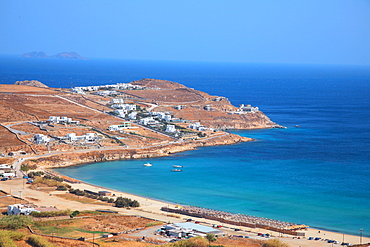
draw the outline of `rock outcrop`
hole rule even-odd
[[[48,86],[44,84],[39,81],[35,80],[26,80],[22,81],[17,81],[13,84],[16,85],[22,85],[31,86],[35,87],[48,88]]]

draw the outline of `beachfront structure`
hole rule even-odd
[[[241,104],[238,109],[237,111],[239,112],[248,113],[254,113],[260,110],[259,109],[258,107],[254,107],[250,105],[247,105]]]
[[[169,125],[169,123],[166,127],[165,133],[166,132],[171,133],[175,133],[176,131],[175,125]]]
[[[191,216],[220,221],[224,223],[241,226],[256,228],[263,228],[268,229],[274,231],[281,232],[293,235],[300,236],[304,236],[304,233],[298,232],[296,231],[299,230],[308,228],[307,225],[298,224],[270,219],[247,215],[239,214],[234,214],[227,212],[216,210],[185,205],[180,208],[176,208],[162,207],[161,210],[166,212],[177,213]]]
[[[8,207],[7,214],[10,215],[17,215],[21,214],[26,215],[30,215],[32,211],[40,212],[34,208],[34,207],[22,204],[15,204],[13,205],[9,205]]]
[[[34,137],[34,142],[37,144],[48,143],[50,140],[51,139],[46,136],[42,134],[36,134]]]
[[[98,191],[98,195],[105,196],[110,196],[113,194],[111,192],[107,191]]]
[[[48,120],[48,122],[52,123],[63,124],[79,124],[79,121],[75,121],[71,119],[73,118],[69,118],[65,116],[61,117],[57,116],[50,116]]]
[[[217,237],[222,237],[226,235],[223,231],[210,227],[197,224],[190,222],[186,222],[184,223],[175,223],[166,225],[161,228],[161,231],[166,235],[171,237],[182,238],[188,238],[200,236],[204,237],[208,234],[213,234]]]

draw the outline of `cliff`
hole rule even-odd
[[[40,168],[51,168],[72,166],[74,165],[118,160],[151,158],[171,155],[171,154],[195,149],[198,147],[205,146],[228,145],[244,142],[252,141],[253,139],[228,133],[226,133],[216,138],[205,140],[193,141],[180,143],[176,143],[159,147],[152,147],[137,149],[130,149],[120,148],[108,150],[90,151],[86,150],[84,153],[68,152],[47,157],[38,158],[38,159],[27,160],[24,164],[32,166],[36,165]]]

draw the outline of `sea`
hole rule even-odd
[[[177,82],[210,94],[227,97],[233,105],[248,104],[259,107],[271,120],[287,128],[283,129],[235,130],[230,132],[254,138],[255,141],[225,146],[201,147],[196,150],[179,153],[170,156],[143,160],[129,160],[97,163],[57,169],[59,173],[101,186],[168,202],[184,205],[189,205],[303,224],[322,229],[358,235],[363,228],[363,236],[370,236],[370,66],[287,64],[265,64],[129,60],[98,59],[78,60],[37,59],[12,56],[0,56],[0,84],[11,84],[19,80],[38,80],[51,87],[68,88],[75,86],[101,85],[128,82],[145,78],[163,79]],[[183,166],[182,172],[170,172],[174,165]],[[147,162],[153,163],[151,167],[142,166]]]

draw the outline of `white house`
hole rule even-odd
[[[76,88],[72,88],[72,92],[80,94],[85,94],[85,93],[81,87],[74,87]]]
[[[72,118],[69,118],[65,116],[61,117],[57,116],[50,116],[48,120],[51,123],[55,123],[64,124],[68,123],[69,124],[79,124],[79,121],[73,121]]]
[[[209,129],[208,128],[200,124],[200,122],[196,122],[192,124],[191,124],[188,126],[189,128],[201,131],[205,131]]]
[[[7,164],[0,164],[0,169],[12,168],[11,167],[11,166]]]
[[[140,123],[144,125],[152,125],[160,123],[152,118],[154,117],[148,117],[140,119]]]
[[[108,129],[110,130],[108,131],[116,131],[120,130],[119,125],[110,125]]]
[[[260,110],[259,109],[258,107],[252,107],[251,105],[247,105],[241,104],[238,110],[236,111],[243,112],[249,112],[254,113]]]
[[[121,98],[115,98],[111,100],[111,103],[114,104],[123,104],[124,102],[125,101]]]
[[[9,177],[7,178],[11,177],[11,178],[15,177],[15,173],[13,172],[4,172],[2,173],[3,177]]]
[[[128,117],[133,120],[135,120],[137,116],[137,112],[130,112],[132,113],[128,114]]]
[[[122,117],[125,117],[126,113],[127,115],[127,110],[120,109],[116,109],[115,111],[114,109],[114,114],[115,112],[118,116]]]
[[[200,122],[196,122],[194,123],[189,125],[188,127],[192,129],[198,129],[198,128],[200,125],[201,127]]]
[[[168,125],[167,124],[166,129],[165,131],[169,133],[175,133],[176,131],[175,125]]]
[[[17,215],[21,214],[28,215],[32,213],[33,211],[40,212],[34,208],[33,207],[22,204],[15,204],[13,205],[9,205],[8,207],[7,214],[10,215]]]
[[[37,134],[34,136],[34,140],[36,144],[48,143],[50,140],[51,139],[46,136],[42,134]]]
[[[76,141],[77,139],[77,137],[75,133],[69,133],[65,136],[70,140],[68,141]]]
[[[87,133],[85,136],[85,140],[88,141],[95,141],[96,137],[95,133]]]

